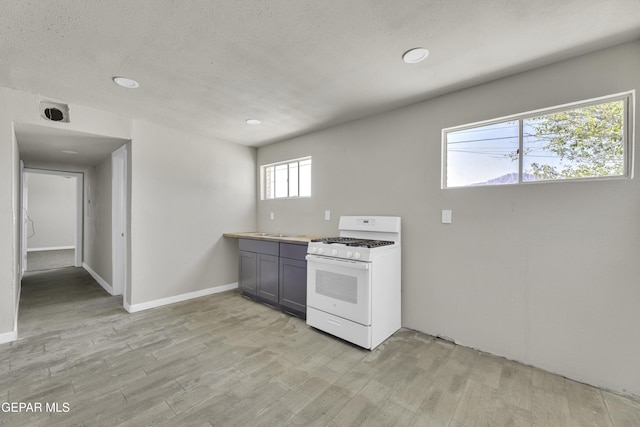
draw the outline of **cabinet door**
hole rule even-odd
[[[239,286],[240,290],[253,296],[256,296],[257,280],[257,254],[252,252],[240,251],[239,254]]]
[[[278,261],[279,257],[274,255],[260,254],[260,252],[257,256],[258,271],[257,288],[257,295],[264,300],[278,304],[278,282],[279,278],[278,271],[279,266]]]
[[[280,305],[302,313],[306,313],[307,277],[307,262],[303,261],[285,258],[280,258],[280,275],[279,286],[280,286],[279,299]]]

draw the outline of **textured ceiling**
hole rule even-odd
[[[348,0],[111,0],[72,0],[38,1],[17,0],[3,2],[0,17],[0,86],[41,94],[46,98],[93,107],[170,126],[222,140],[256,146],[344,122],[382,110],[409,104],[450,91],[619,43],[640,38],[640,0],[404,0],[400,1]],[[401,53],[418,45],[430,49],[429,59],[413,66],[402,62]],[[140,81],[141,87],[132,91],[117,86],[110,80],[114,76],[126,76]],[[263,120],[259,127],[245,124],[247,117]]]
[[[99,164],[113,152],[129,141],[121,139],[104,137],[82,132],[32,125],[16,123],[14,128],[20,151],[20,157],[27,168],[47,169],[76,172],[81,172],[91,167]]]

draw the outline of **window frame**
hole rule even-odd
[[[260,165],[259,169],[260,177],[260,190],[261,200],[279,200],[290,199],[311,198],[311,190],[309,195],[300,196],[300,162],[309,161],[309,167],[312,167],[312,156],[306,156],[304,157],[297,158]],[[275,172],[276,166],[287,165],[287,196],[283,197],[275,197],[276,191],[274,186],[274,197],[267,198],[266,184],[267,186],[266,177],[266,170],[271,167],[273,167],[275,180]],[[289,195],[289,176],[290,170],[289,165],[292,163],[297,163],[298,187],[298,195],[293,196]]]
[[[477,122],[442,129],[441,189],[445,189],[489,187],[508,187],[512,186],[561,182],[577,182],[603,180],[610,180],[629,179],[633,178],[633,161],[635,134],[634,112],[635,108],[635,89],[625,92],[554,106]],[[523,181],[524,149],[523,121],[531,118],[563,112],[617,101],[623,101],[623,122],[622,127],[623,161],[624,172],[620,175],[599,176],[564,179],[546,179],[530,181]],[[488,184],[447,186],[447,174],[448,148],[447,137],[448,133],[472,129],[510,121],[518,121],[518,182],[510,184]]]

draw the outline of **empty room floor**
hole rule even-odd
[[[109,296],[84,270],[73,267],[27,274],[23,282],[19,318],[19,341],[0,345],[0,402],[42,404],[43,412],[0,412],[0,425],[23,426],[81,425],[252,426],[308,425],[351,426],[546,426],[640,426],[640,402],[588,386],[543,371],[403,329],[374,351],[366,351],[310,328],[303,321],[242,297],[235,290],[128,315],[122,308],[122,298]],[[58,412],[45,412],[47,403]]]

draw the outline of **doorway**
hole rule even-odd
[[[22,170],[23,192],[23,252],[22,273],[70,266],[81,267],[83,248],[82,216],[83,194],[83,174],[80,173],[28,168]]]
[[[82,199],[83,175],[79,173],[39,169],[24,168],[22,177],[23,185],[23,242],[27,243],[23,250],[23,272],[70,266],[81,267],[83,242],[82,235]]]
[[[110,295],[120,295],[126,293],[126,280],[128,276],[129,261],[128,257],[129,239],[127,220],[129,216],[128,200],[129,196],[127,146],[132,142],[127,139],[109,137],[78,131],[28,124],[14,123],[14,130],[21,162],[23,189],[21,197],[22,208],[22,273],[29,269],[29,262],[25,259],[33,233],[34,219],[32,213],[33,206],[29,206],[29,196],[31,172],[44,173],[61,176],[68,176],[76,182],[76,230],[74,243],[61,246],[74,246],[73,265],[85,269]],[[41,231],[36,220],[36,236],[41,237]],[[113,227],[117,228],[119,238],[116,242]],[[119,220],[115,225],[112,221],[112,217]],[[122,306],[128,306],[124,297]]]

